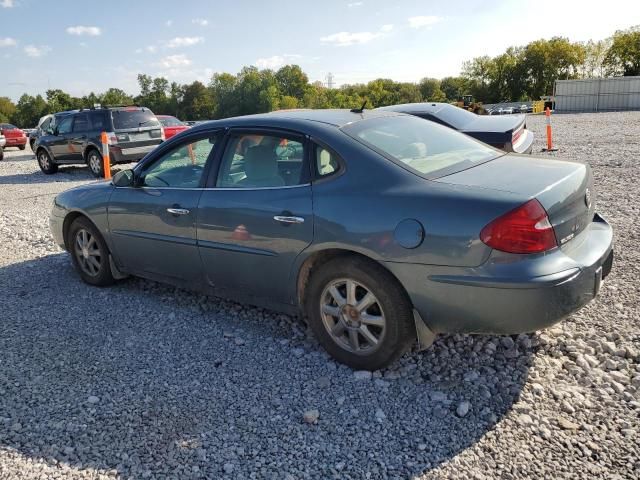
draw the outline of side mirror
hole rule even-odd
[[[135,186],[135,174],[132,169],[128,169],[120,171],[113,176],[112,181],[113,185],[117,187],[131,187]]]

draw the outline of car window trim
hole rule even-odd
[[[278,189],[301,186],[309,186],[313,178],[310,165],[310,153],[309,136],[301,132],[284,128],[255,126],[257,127],[245,126],[227,128],[225,134],[224,141],[215,162],[215,167],[211,168],[210,174],[206,184],[206,190],[236,190],[238,191],[249,190]],[[217,187],[216,184],[224,155],[231,139],[236,136],[244,134],[279,136],[300,142],[303,146],[303,160],[302,171],[304,175],[301,184],[278,187]]]
[[[216,156],[219,149],[217,147],[222,139],[223,128],[209,131],[200,131],[187,134],[178,141],[161,144],[152,153],[152,157],[145,157],[144,161],[140,161],[133,170],[137,176],[141,176],[143,172],[162,159],[165,154],[170,151],[206,138],[210,138],[213,135],[220,135],[221,139],[214,144],[211,151],[208,155],[198,187],[153,187],[142,185],[131,187],[122,187],[125,188],[152,188],[157,189],[161,188],[178,189],[203,189],[206,185],[206,181],[212,161]]]

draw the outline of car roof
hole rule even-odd
[[[401,104],[377,108],[378,111],[387,111],[407,113],[426,113],[435,114],[447,108],[460,108],[450,104],[441,102],[422,102],[420,103],[413,103]]]
[[[218,126],[234,126],[238,127],[245,126],[271,126],[275,127],[283,125],[291,126],[300,123],[315,122],[340,128],[340,127],[363,120],[374,118],[399,116],[403,114],[396,112],[386,112],[375,110],[353,111],[346,109],[300,109],[296,110],[284,110],[267,113],[242,116],[210,121],[199,124],[192,128],[193,131],[203,130]]]

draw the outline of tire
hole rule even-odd
[[[74,266],[85,283],[95,286],[107,286],[113,284],[115,280],[112,274],[109,261],[109,250],[102,236],[96,227],[85,217],[78,217],[71,225],[67,234],[67,244]]]
[[[0,147],[0,160],[1,162],[4,158],[4,152],[3,147]]]
[[[355,369],[376,370],[391,364],[410,348],[416,337],[411,304],[405,292],[395,278],[381,266],[364,258],[343,256],[335,258],[312,270],[304,302],[304,307],[310,326],[320,343],[333,358]],[[346,293],[352,287],[353,295]],[[362,303],[365,298],[370,300]]]
[[[30,140],[29,143],[31,150],[34,151],[35,140]]]
[[[38,151],[36,156],[38,164],[42,172],[48,175],[51,174],[55,174],[58,170],[58,165],[52,161],[51,157],[45,149],[41,147]]]
[[[27,144],[18,146],[19,150],[25,150],[26,146],[26,145]]]
[[[86,158],[86,162],[91,172],[95,177],[100,178],[104,178],[104,168],[103,157],[94,147],[88,151]]]

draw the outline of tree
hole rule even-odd
[[[214,118],[223,118],[238,115],[239,109],[236,89],[238,81],[237,77],[228,73],[215,73],[212,78],[209,87],[212,92],[216,105]]]
[[[442,102],[446,101],[447,95],[442,91],[441,86],[441,81],[437,79],[433,78],[424,78],[419,82],[418,87],[423,101]]]
[[[12,116],[11,121],[19,127],[31,127],[37,125],[40,118],[48,113],[52,113],[43,97],[40,94],[34,97],[24,93],[20,98],[16,106],[16,109]]]
[[[9,122],[16,110],[16,107],[11,100],[7,97],[0,97],[0,122],[5,123]]]
[[[196,81],[191,84],[184,86],[180,110],[180,116],[185,119],[194,120],[204,120],[214,118],[215,112],[215,104],[212,92],[205,85],[198,81]]]
[[[466,84],[465,78],[461,76],[456,77],[447,77],[443,78],[440,82],[440,88],[447,100],[452,101],[456,100],[465,94]]]
[[[104,94],[100,96],[100,103],[105,106],[110,105],[128,105],[133,103],[132,97],[127,94],[123,90],[116,88],[109,88]]]
[[[618,31],[614,34],[612,44],[606,52],[603,63],[608,74],[612,75],[635,76],[640,75],[640,27],[635,27],[626,31]]]
[[[284,96],[290,96],[301,100],[304,96],[309,83],[307,76],[298,65],[285,65],[278,70],[275,74],[275,79],[279,92]]]

